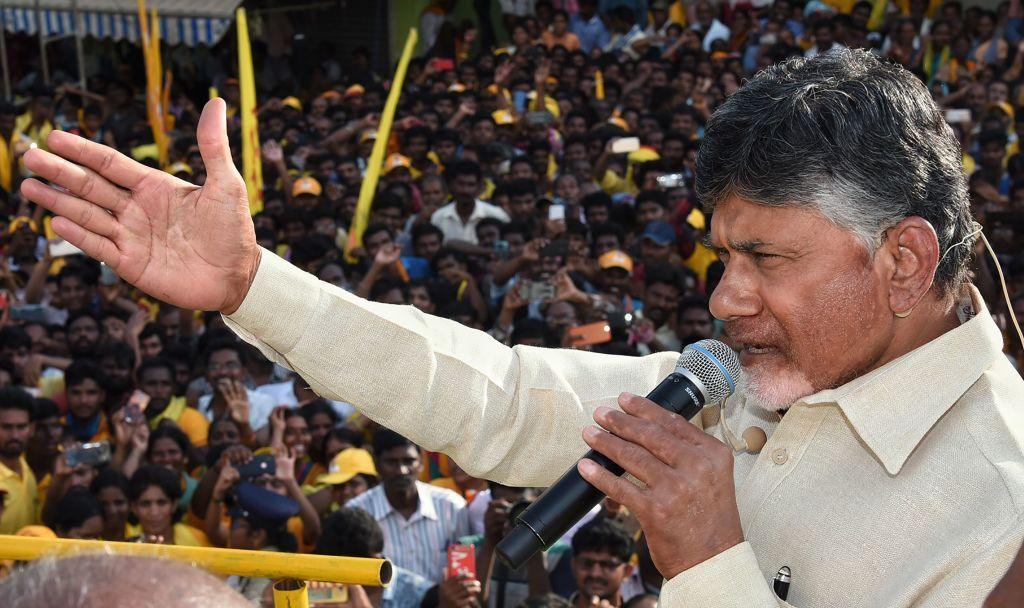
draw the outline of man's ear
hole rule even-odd
[[[917,216],[910,216],[886,231],[886,241],[882,244],[880,252],[887,256],[891,267],[889,271],[889,305],[895,315],[904,316],[914,309],[933,285],[935,273],[941,255],[936,233],[929,221]]]

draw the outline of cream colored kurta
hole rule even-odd
[[[737,395],[724,408],[726,426],[736,435],[756,424],[770,436],[761,454],[736,453],[737,498],[747,541],[671,579],[662,590],[663,606],[750,607],[782,605],[771,592],[770,579],[783,564],[793,571],[789,599],[793,606],[948,607],[977,606],[1000,578],[1024,538],[1024,383],[1000,352],[1000,333],[974,290],[970,289],[978,315],[932,342],[844,386],[808,397],[791,407],[783,421]],[[407,436],[429,450],[447,452],[469,473],[515,486],[546,486],[577,461],[586,449],[580,434],[598,405],[614,406],[621,391],[645,394],[675,367],[675,353],[636,358],[527,347],[507,348],[481,332],[401,306],[366,302],[299,270],[265,250],[257,275],[243,304],[228,320],[229,326],[270,357],[300,373],[321,396],[353,403],[371,418]],[[706,430],[728,442],[720,422]]]

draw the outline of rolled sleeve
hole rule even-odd
[[[668,608],[679,608],[693,606],[704,608],[775,608],[788,605],[777,598],[765,579],[749,542],[743,542],[673,577],[662,587],[659,605]]]

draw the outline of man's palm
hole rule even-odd
[[[130,160],[111,149],[63,132],[53,131],[47,142],[53,154],[35,149],[25,156],[26,165],[34,172],[69,191],[66,195],[35,180],[26,180],[21,188],[24,195],[58,215],[52,226],[57,233],[92,257],[110,265],[122,278],[155,297],[183,308],[233,312],[244,298],[258,265],[259,255],[243,180],[232,163],[227,141],[224,103],[214,99],[205,107],[196,133],[207,171],[207,183],[201,188]]]

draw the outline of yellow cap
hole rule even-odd
[[[48,527],[41,525],[28,525],[19,529],[15,534],[17,536],[43,538],[50,539],[54,539],[58,538],[55,532]]]
[[[370,129],[363,131],[360,135],[359,140],[359,144],[362,144],[368,141],[377,140],[377,131]]]
[[[497,125],[510,125],[515,123],[515,118],[509,110],[501,109],[499,110],[495,110],[492,114],[493,119]]]
[[[632,273],[633,269],[633,261],[629,255],[619,250],[612,250],[601,255],[598,259],[598,264],[601,269],[616,268],[621,268],[627,271],[627,273]]]
[[[304,176],[294,181],[292,189],[292,196],[308,195],[319,196],[322,194],[322,186],[314,177]]]
[[[372,457],[368,451],[360,448],[348,448],[338,453],[329,465],[328,472],[320,476],[314,483],[320,484],[333,485],[344,484],[359,474],[378,476]]]
[[[450,85],[448,89],[449,92],[464,92],[467,88],[462,84],[457,82]]]
[[[355,84],[348,87],[345,91],[344,96],[345,98],[362,95],[365,93],[365,88],[361,85]]]
[[[410,158],[398,153],[393,153],[386,158],[384,163],[383,170],[384,174],[387,174],[396,169],[403,167],[411,170],[412,166]]]
[[[187,164],[183,162],[180,161],[173,163],[166,168],[164,171],[172,175],[175,175],[179,173],[185,173],[190,176],[193,175],[193,171],[191,167]]]
[[[627,160],[631,163],[640,163],[652,161],[660,159],[660,155],[653,149],[647,146],[641,146],[640,148],[627,154]]]
[[[281,101],[282,105],[293,109],[297,111],[302,112],[302,105],[300,101],[296,97],[292,96],[288,96]]]
[[[12,234],[25,226],[32,232],[38,233],[38,227],[36,222],[28,217],[20,216],[15,218],[8,224],[8,234]]]

